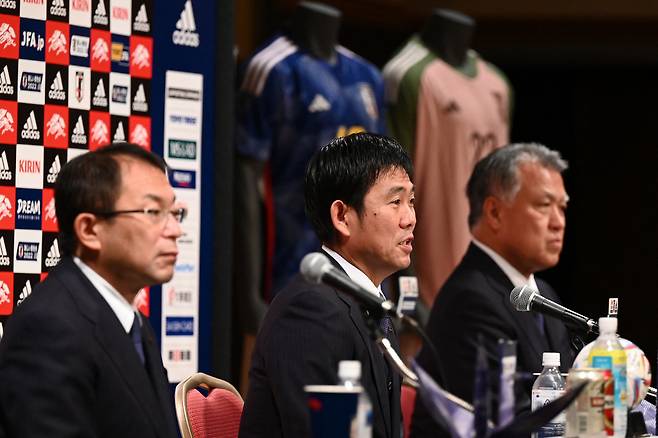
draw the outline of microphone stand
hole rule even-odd
[[[368,328],[372,339],[373,339],[391,367],[391,368],[396,370],[399,375],[406,379],[409,384],[415,388],[419,388],[419,378],[413,371],[406,366],[393,347],[390,341],[385,335],[371,312],[363,312],[365,317],[364,319]],[[396,318],[400,319],[400,315],[398,313]]]

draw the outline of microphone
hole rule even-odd
[[[317,252],[306,254],[302,260],[300,266],[300,271],[307,281],[320,284],[324,283],[333,287],[345,293],[354,299],[364,308],[371,312],[378,318],[386,314],[397,318],[397,314],[394,305],[391,301],[385,300],[369,291],[349,278],[345,273],[333,266],[327,257],[324,254]]]
[[[589,332],[598,333],[598,324],[592,319],[566,308],[555,302],[540,295],[539,292],[533,289],[530,286],[526,285],[521,287],[515,287],[510,294],[510,301],[516,310],[522,312],[531,310],[555,317],[573,326],[585,329]]]

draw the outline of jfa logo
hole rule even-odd
[[[21,19],[20,36],[20,55],[21,59],[28,59],[40,61],[45,61],[45,50],[46,42],[45,23],[44,21],[28,19]]]

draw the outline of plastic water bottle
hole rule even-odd
[[[600,334],[592,347],[589,356],[590,365],[595,368],[611,369],[614,383],[614,399],[613,428],[615,437],[622,438],[626,436],[627,426],[627,413],[628,409],[627,400],[628,396],[627,391],[627,358],[626,353],[619,341],[616,334],[618,323],[617,318],[609,317],[603,317],[599,319],[599,326]]]
[[[345,360],[339,362],[338,375],[340,382],[339,384],[350,388],[357,388],[361,390],[358,400],[357,407],[357,412],[352,422],[350,434],[351,438],[372,438],[372,422],[373,412],[371,402],[367,393],[360,383],[361,373],[361,363],[358,361],[351,361]]]
[[[542,359],[543,370],[534,383],[532,389],[532,410],[534,411],[558,398],[565,393],[565,381],[560,372],[560,353],[556,352],[544,352]],[[540,428],[537,432],[532,434],[533,438],[556,437],[562,437],[565,435],[566,419],[566,412],[561,412],[548,423]]]

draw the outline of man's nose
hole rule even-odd
[[[551,214],[550,219],[549,226],[554,229],[564,229],[566,225],[566,219],[564,210],[559,206],[555,206]]]
[[[411,227],[411,228],[415,227],[416,222],[416,218],[415,209],[413,205],[407,205],[406,210],[401,219],[401,227],[406,229]]]

